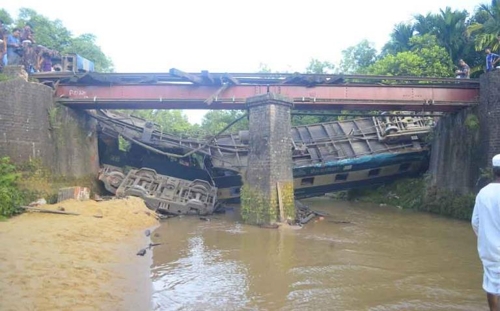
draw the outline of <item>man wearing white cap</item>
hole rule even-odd
[[[473,229],[477,236],[478,252],[484,268],[483,283],[483,288],[486,292],[490,311],[500,311],[499,296],[500,298],[500,154],[493,157],[492,162],[494,177],[494,181],[481,189],[477,196],[471,221]]]

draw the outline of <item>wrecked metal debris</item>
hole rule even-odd
[[[117,197],[134,196],[140,197],[144,200],[147,207],[154,211],[165,214],[178,215],[188,214],[207,215],[213,213],[216,206],[217,194],[217,188],[213,186],[207,181],[197,179],[192,181],[159,174],[154,169],[144,168],[130,170],[126,175],[121,168],[105,165],[101,171],[99,178],[104,184],[106,189],[111,192],[116,194]]]

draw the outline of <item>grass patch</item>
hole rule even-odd
[[[7,156],[0,158],[0,216],[3,218],[9,217],[19,213],[19,206],[24,204],[33,198],[31,192],[20,188],[18,182],[20,179],[21,175],[15,165],[10,160]]]
[[[2,82],[7,81],[12,79],[12,78],[8,76],[3,73],[0,73],[0,82]]]
[[[81,178],[71,178],[52,175],[50,171],[42,165],[40,160],[34,160],[17,166],[12,163],[8,157],[4,157],[0,159],[0,221],[4,220],[21,212],[19,206],[28,204],[40,198],[44,198],[49,204],[57,202],[58,194],[58,190],[63,187],[80,186],[86,187],[90,189],[91,193],[102,193],[102,188],[93,175],[89,175]]]
[[[401,208],[419,210],[447,216],[454,218],[466,220],[470,221],[475,199],[475,194],[469,193],[464,195],[441,189],[427,187],[425,177],[420,177],[416,178],[408,178],[396,181],[392,183],[376,187],[361,189],[354,189],[347,192],[347,199],[352,200],[397,206]]]

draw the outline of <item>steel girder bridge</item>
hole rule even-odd
[[[60,103],[69,107],[87,109],[246,109],[246,98],[267,93],[275,93],[283,95],[293,100],[295,110],[370,110],[432,112],[453,112],[479,103],[479,79],[462,79],[360,75],[267,73],[210,73],[206,71],[199,73],[188,73],[172,68],[169,73],[86,73],[56,72],[31,74],[44,84],[51,84],[55,89],[55,100]]]

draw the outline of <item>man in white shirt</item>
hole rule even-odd
[[[500,298],[500,154],[493,157],[492,162],[494,177],[494,181],[481,189],[477,196],[471,221],[473,229],[477,236],[478,252],[484,268],[483,283],[483,288],[486,292],[490,311],[500,311],[499,296]]]

